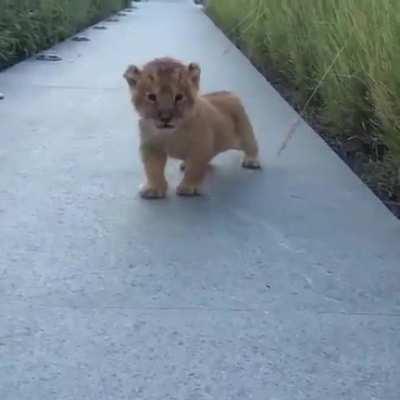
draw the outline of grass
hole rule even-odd
[[[360,138],[372,148],[378,143],[385,148],[385,157],[367,157],[361,172],[365,181],[378,193],[384,186],[388,196],[400,202],[400,53],[397,48],[400,41],[400,2],[396,0],[326,0],[310,1],[288,0],[210,0],[208,9],[211,16],[245,51],[257,65],[270,65],[283,76],[288,85],[297,92],[299,107],[306,102],[340,51],[340,56],[318,90],[310,106],[333,139],[344,143],[348,138],[356,136]]]
[[[0,0],[0,68],[9,65],[19,59],[30,55],[38,51],[46,48],[78,31],[84,27],[96,22],[104,17],[129,5],[131,1],[123,0]]]

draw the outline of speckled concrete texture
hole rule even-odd
[[[398,400],[400,391],[400,224],[305,123],[280,158],[276,154],[285,133],[296,114],[198,8],[184,0],[137,3],[138,9],[116,22],[104,22],[108,30],[89,29],[81,34],[91,38],[90,42],[65,41],[51,50],[63,59],[52,63],[30,59],[0,73],[0,88],[5,97],[0,104],[0,400],[182,400],[304,400]],[[144,176],[138,154],[138,132],[122,73],[128,63],[141,63],[165,54],[203,65],[203,90],[233,89],[243,98],[259,139],[265,168],[262,172],[241,170],[239,153],[228,153],[216,159],[205,182],[205,196],[194,199],[178,199],[171,190],[167,201],[145,202],[135,194]],[[172,189],[181,177],[177,162],[168,165],[168,176]]]

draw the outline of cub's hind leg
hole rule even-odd
[[[238,116],[237,129],[237,133],[239,137],[239,149],[243,151],[244,155],[242,163],[242,167],[248,169],[260,169],[261,165],[259,159],[259,150],[258,146],[257,141],[254,134],[253,128],[245,111],[241,105],[240,109],[240,113]]]

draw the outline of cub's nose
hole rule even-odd
[[[167,111],[164,111],[159,113],[159,117],[160,121],[166,124],[170,122],[171,122],[172,118],[172,113]]]

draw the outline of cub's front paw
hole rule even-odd
[[[176,193],[180,196],[184,196],[189,197],[198,196],[201,194],[199,188],[196,186],[180,184],[177,188]]]
[[[159,188],[147,186],[145,186],[139,191],[140,196],[144,199],[161,199],[166,197],[166,189],[164,188]]]

